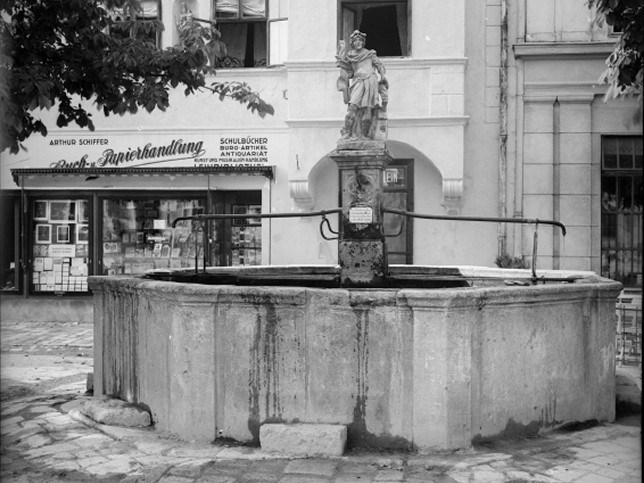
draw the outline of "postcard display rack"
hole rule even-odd
[[[89,204],[87,200],[57,200],[35,200],[33,206],[34,229],[32,287],[35,292],[85,292],[89,289],[87,285],[89,249]]]
[[[194,265],[196,255],[200,261],[203,257],[203,238],[201,233],[197,236],[194,222],[186,221],[181,223],[173,230],[171,226],[172,221],[178,217],[195,215],[204,212],[204,202],[200,200],[103,200],[102,264],[105,275],[125,274],[140,274],[152,269],[189,267]]]

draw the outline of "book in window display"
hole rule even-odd
[[[64,222],[75,221],[75,202],[66,200],[64,201],[52,200],[49,204],[49,211],[50,209],[49,220],[52,222]]]
[[[86,200],[76,200],[77,210],[77,223],[89,223],[89,202]]]
[[[35,200],[34,203],[34,220],[41,221],[49,221],[49,206],[48,201],[44,200]]]
[[[89,226],[86,224],[78,224],[76,227],[76,243],[79,244],[85,244],[89,242]]]
[[[48,224],[36,224],[36,244],[50,244],[52,240],[52,226]]]
[[[70,226],[68,225],[57,225],[56,228],[56,243],[69,243],[70,241]]]

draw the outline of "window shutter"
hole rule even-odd
[[[288,38],[288,0],[269,0],[269,7],[268,11],[269,15],[268,21],[269,47],[269,65],[275,65],[283,64],[287,60]]]

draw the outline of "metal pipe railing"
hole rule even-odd
[[[498,222],[529,224],[544,224],[553,225],[559,227],[562,231],[563,236],[566,236],[566,228],[561,222],[550,220],[519,218],[480,217],[468,216],[444,215],[429,215],[395,209],[383,208],[382,212],[402,215],[410,217],[425,219],[444,220],[469,221],[490,222]]]
[[[199,227],[197,230],[197,235],[200,228],[203,234],[204,259],[203,264],[204,274],[206,271],[206,257],[205,250],[206,246],[205,239],[207,231],[203,225],[204,221],[213,220],[240,219],[262,219],[308,217],[321,216],[322,220],[320,224],[320,232],[323,238],[330,240],[337,239],[337,237],[328,237],[324,234],[323,225],[326,224],[330,232],[335,234],[339,233],[332,229],[326,216],[332,214],[337,214],[342,212],[342,208],[336,208],[334,209],[311,212],[283,213],[235,214],[201,214],[179,217],[173,220],[172,225],[172,229],[176,228],[177,223],[184,221],[195,221],[199,223]],[[198,247],[197,236],[195,238],[195,274],[198,274]]]
[[[217,220],[226,219],[257,219],[288,218],[305,217],[322,216],[324,220],[327,215],[341,213],[343,208],[336,208],[334,209],[324,210],[313,212],[281,213],[269,213],[247,214],[200,214],[175,218],[172,223],[172,228],[175,228],[177,223],[181,221],[193,220],[196,221]]]
[[[422,219],[443,220],[470,221],[504,223],[535,224],[535,229],[533,239],[533,247],[531,265],[532,283],[535,284],[537,280],[536,271],[537,249],[537,243],[538,237],[537,233],[539,224],[545,224],[555,226],[561,229],[564,238],[567,232],[564,224],[560,222],[552,220],[547,220],[520,218],[484,217],[445,215],[429,215],[395,209],[382,208],[382,213],[389,213],[401,215],[406,217],[410,217]]]
[[[381,208],[382,213],[389,213],[414,218],[436,220],[469,221],[503,223],[534,224],[535,228],[531,269],[532,273],[532,282],[536,283],[537,279],[536,272],[537,246],[537,232],[539,224],[555,226],[561,229],[563,236],[566,236],[566,226],[559,221],[521,218],[483,217],[448,215],[431,215],[388,208]],[[175,218],[172,223],[172,229],[176,228],[177,223],[184,221],[198,221],[205,237],[207,232],[201,223],[208,220],[243,219],[262,219],[308,217],[321,216],[320,231],[322,237],[328,240],[333,240],[339,237],[327,237],[322,229],[325,224],[330,232],[334,234],[340,233],[332,229],[326,215],[343,213],[342,207],[333,209],[310,212],[284,213],[234,214],[200,214]],[[195,272],[198,272],[197,256],[195,262]],[[206,258],[204,252],[204,273],[206,269]],[[195,249],[198,253],[197,241],[195,236]]]

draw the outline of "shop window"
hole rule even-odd
[[[194,267],[196,262],[203,263],[205,250],[203,233],[200,229],[199,223],[190,221],[180,222],[174,230],[171,225],[176,218],[204,213],[205,199],[102,199],[102,234],[101,259],[102,273],[107,275],[124,274],[139,274],[155,269]]]
[[[122,8],[116,8],[111,11],[111,17],[114,22],[110,29],[110,34],[116,37],[123,38],[132,37],[151,42],[158,46],[160,42],[162,26],[160,22],[161,18],[161,14],[160,2],[157,0],[140,0],[140,11],[133,11],[131,6],[127,5]]]
[[[383,207],[400,210],[413,211],[413,160],[395,160],[384,171]],[[388,264],[413,264],[413,219],[398,215],[387,213],[384,217],[384,229],[386,237],[386,245]]]
[[[52,199],[38,198],[31,201],[31,218],[33,222],[32,239],[31,288],[34,293],[88,292],[87,278],[90,262],[90,201],[86,199]]]
[[[217,28],[221,33],[221,39],[226,45],[227,55],[217,63],[217,67],[222,68],[264,67],[269,63],[273,65],[283,63],[286,57],[287,33],[287,0],[214,0],[213,10]]]
[[[603,276],[622,282],[627,287],[642,287],[642,255],[643,207],[644,201],[642,176],[643,160],[643,137],[629,137],[607,136],[602,139],[601,215],[601,271]]]
[[[359,30],[367,35],[365,48],[376,50],[377,55],[381,57],[392,56],[410,56],[410,50],[408,44],[409,23],[410,17],[408,12],[409,4],[408,0],[389,1],[340,0],[340,39],[345,41],[349,45],[350,34],[355,30]]]
[[[260,265],[262,261],[262,227],[260,218],[234,218],[230,220],[213,220],[210,225],[211,255],[212,264],[218,266]],[[213,194],[212,212],[216,213],[251,214],[261,214],[261,191],[221,191]]]

